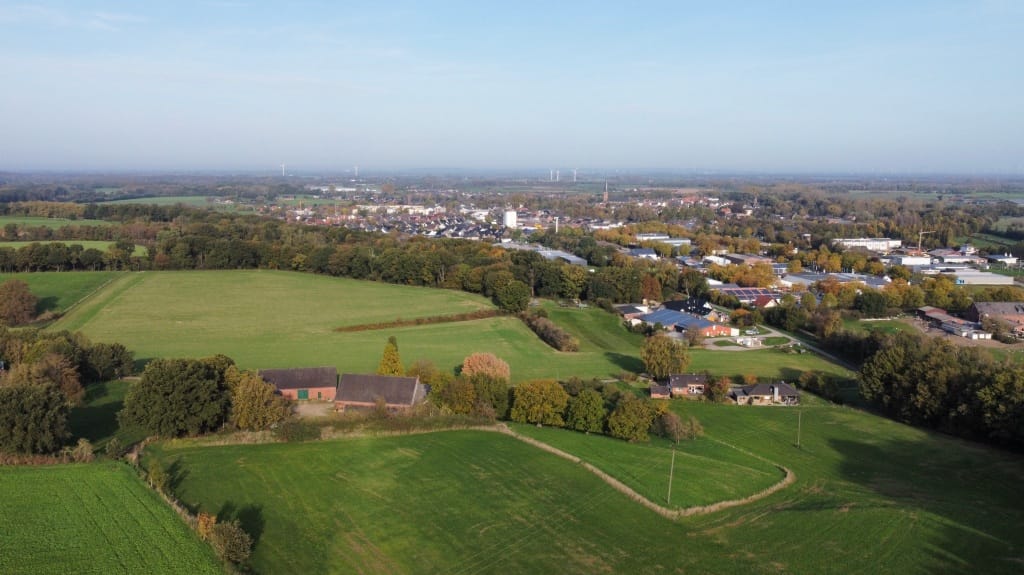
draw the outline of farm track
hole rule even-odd
[[[103,309],[124,293],[142,281],[144,276],[142,271],[135,273],[129,273],[106,282],[91,293],[74,304],[62,318],[50,326],[50,329],[59,330],[78,331],[91,320]]]

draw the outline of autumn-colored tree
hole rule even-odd
[[[498,379],[502,379],[506,381],[510,381],[510,369],[508,364],[493,354],[489,353],[473,353],[465,358],[462,365],[461,372],[464,376],[486,375]]]
[[[645,275],[641,282],[641,294],[644,299],[649,300],[660,301],[662,297],[662,289],[658,280],[652,275]]]
[[[743,385],[753,385],[758,382],[758,378],[756,375],[749,373],[742,375],[742,381]]]
[[[624,396],[610,416],[608,420],[609,431],[612,436],[629,441],[646,441],[656,413],[650,401],[629,396]]]
[[[276,394],[274,386],[264,380],[257,373],[246,371],[240,374],[237,381],[231,389],[231,403],[229,421],[233,426],[243,430],[263,430],[286,419],[289,414],[289,408],[287,400]]]
[[[659,418],[659,431],[661,435],[674,443],[677,443],[686,436],[686,431],[685,426],[680,417],[676,413],[669,411],[665,411]]]
[[[215,552],[224,560],[237,564],[245,562],[250,556],[252,545],[252,537],[242,529],[238,520],[216,522],[210,530],[209,541]]]
[[[437,391],[432,390],[432,394],[437,398],[436,402],[441,406],[446,408],[457,414],[468,414],[472,412],[476,406],[477,401],[475,388],[470,380],[465,377],[460,377],[447,383]]]
[[[216,516],[205,512],[200,512],[197,517],[197,523],[196,530],[201,539],[208,540],[212,533],[213,528],[217,522]]]
[[[74,406],[80,404],[84,394],[84,390],[80,382],[79,375],[69,359],[59,353],[47,353],[36,361],[16,363],[0,380],[3,385],[35,385],[39,386],[53,385],[63,393],[69,405]]]
[[[721,403],[727,400],[731,386],[728,378],[724,376],[716,379],[710,378],[705,386],[704,396],[706,400],[717,403]]]
[[[28,323],[35,317],[35,311],[37,303],[37,299],[31,292],[27,283],[17,278],[0,283],[0,324],[11,326],[16,326]]]
[[[510,418],[514,421],[526,423],[534,423],[558,426],[564,425],[563,415],[569,399],[568,395],[559,383],[553,380],[532,380],[518,385],[514,391],[514,398]]]
[[[386,344],[379,364],[377,370],[377,375],[400,376],[404,374],[405,370],[400,357],[397,342],[391,338]]]
[[[689,355],[684,345],[665,335],[659,333],[646,339],[641,350],[641,358],[644,364],[646,372],[654,378],[659,380],[664,379],[675,373],[680,373],[684,371],[689,362]]]

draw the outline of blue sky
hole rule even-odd
[[[0,170],[272,170],[283,161],[297,171],[426,168],[527,169],[645,169],[802,172],[1024,173],[1024,2],[1018,0],[671,2],[288,2],[222,1],[196,2],[0,2]]]

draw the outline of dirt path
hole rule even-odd
[[[706,514],[750,503],[764,498],[792,484],[796,478],[795,474],[787,468],[725,442],[712,440],[767,462],[784,472],[785,476],[780,481],[766,489],[747,497],[740,499],[722,501],[707,505],[673,509],[657,504],[605,472],[575,456],[535,439],[518,434],[503,423],[490,430],[503,433],[540,449],[578,464],[597,476],[614,489],[624,494],[634,501],[671,520],[675,520],[683,517]]]

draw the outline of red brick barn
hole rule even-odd
[[[273,385],[283,397],[293,400],[311,400],[334,401],[338,383],[337,369],[333,367],[317,367],[315,368],[269,369],[259,371],[259,375],[265,380]]]

